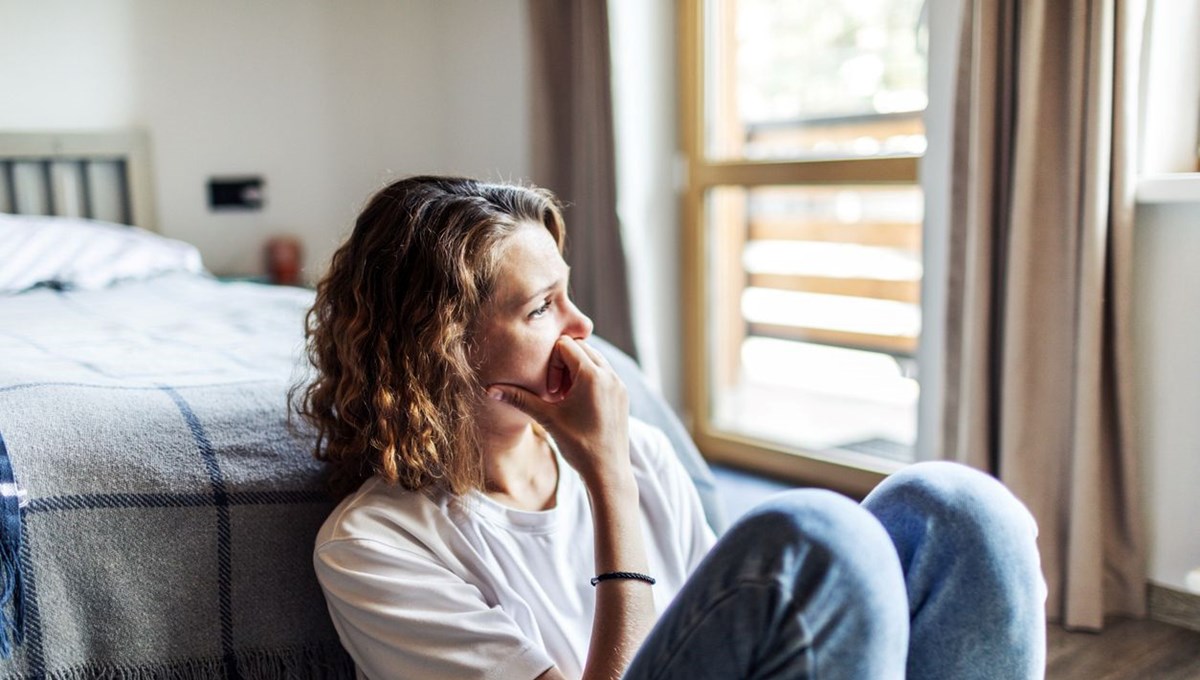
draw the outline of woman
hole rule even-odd
[[[569,299],[563,220],[554,198],[544,190],[442,177],[413,177],[390,184],[371,199],[321,282],[308,324],[310,357],[317,371],[298,408],[319,432],[317,452],[346,496],[324,525],[315,544],[314,563],[335,627],[362,674],[371,678],[902,678],[1038,678],[1044,661],[1043,593],[1031,516],[1002,486],[987,476],[951,464],[918,464],[886,480],[860,506],[829,492],[802,490],[779,495],[741,519],[718,543],[708,528],[696,493],[662,432],[628,417],[626,392],[605,358],[586,343],[593,326]]]

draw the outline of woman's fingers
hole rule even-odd
[[[545,424],[549,415],[548,404],[537,395],[520,386],[501,383],[497,383],[487,386],[487,396],[491,399],[509,404],[530,416],[540,423]]]
[[[573,379],[588,367],[595,363],[587,353],[582,342],[563,334],[558,340],[552,353],[552,363],[555,353],[560,358],[568,373]]]
[[[607,368],[609,367],[609,363],[605,357],[596,348],[585,342],[581,341],[578,344],[580,345],[592,360],[595,363],[599,366]]]
[[[603,367],[607,366],[602,355],[582,341],[564,335],[559,338],[551,352],[547,373],[547,391],[553,395],[566,394],[581,371],[590,363]]]
[[[561,397],[570,391],[571,386],[576,382],[580,371],[587,357],[572,351],[569,345],[575,342],[566,336],[561,336],[551,351],[547,373],[546,385],[548,393],[556,397]]]
[[[534,418],[545,426],[550,426],[567,414],[559,413],[561,404],[565,406],[568,400],[579,403],[579,399],[570,400],[572,389],[584,375],[590,375],[594,378],[613,371],[607,361],[599,351],[580,340],[564,335],[559,338],[551,352],[546,377],[546,388],[548,395],[544,397],[520,386],[503,383],[492,384],[487,387],[488,397],[511,405]],[[595,399],[596,395],[582,397],[586,402]],[[595,384],[595,380],[588,380],[588,384]],[[607,384],[602,379],[600,384]]]
[[[557,346],[552,350],[547,373],[547,390],[550,394],[555,395],[559,394],[560,390],[565,392],[569,390],[569,374]]]

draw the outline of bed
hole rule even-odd
[[[311,569],[311,542],[334,502],[325,494],[322,467],[311,457],[311,439],[302,427],[288,426],[287,389],[306,375],[301,347],[303,315],[313,299],[311,290],[219,280],[206,273],[193,247],[155,235],[145,136],[126,132],[113,134],[0,134],[0,572],[0,678],[202,678],[353,677],[353,666],[337,640]],[[602,341],[597,341],[629,385],[632,412],[666,430],[696,483],[714,529],[724,522],[711,475],[674,414],[645,386],[635,363]],[[59,217],[16,217],[13,213],[55,214]]]

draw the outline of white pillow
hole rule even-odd
[[[203,272],[203,266],[198,249],[184,242],[166,238],[139,228],[79,218],[14,215],[0,213],[0,294],[17,292],[45,283],[70,288],[92,289],[105,287],[117,280],[145,278],[170,271]]]

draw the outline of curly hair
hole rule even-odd
[[[459,177],[416,176],[396,181],[374,195],[358,217],[350,238],[334,253],[329,270],[317,285],[315,303],[306,316],[306,351],[316,377],[291,388],[292,408],[316,430],[315,456],[329,465],[331,492],[342,497],[373,475],[413,491],[435,486],[457,495],[483,488],[483,467],[472,415],[484,392],[470,363],[472,325],[492,296],[504,240],[524,223],[543,224],[563,251],[564,232],[561,206],[548,190],[523,186],[490,184]]]

